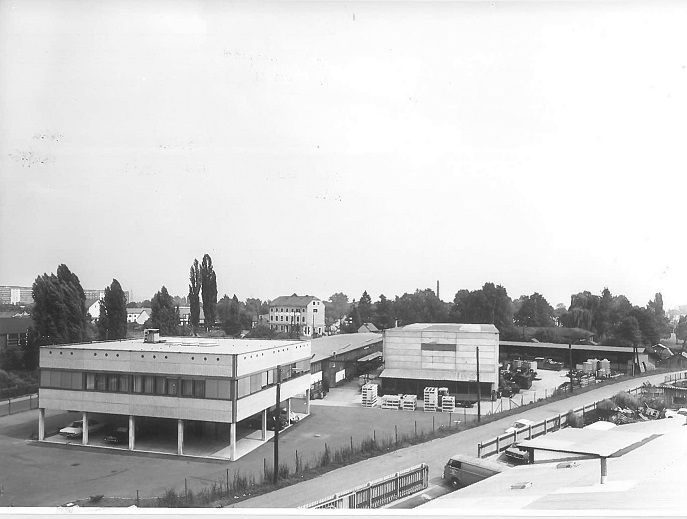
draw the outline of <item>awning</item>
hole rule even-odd
[[[587,455],[598,457],[616,457],[661,435],[657,434],[634,432],[627,432],[620,427],[616,427],[606,431],[600,430],[567,428],[558,431],[554,434],[542,436],[537,438],[520,442],[518,447],[538,449],[548,451]]]
[[[364,357],[357,359],[357,362],[366,362],[379,358],[383,357],[383,356],[382,352],[374,352]]]

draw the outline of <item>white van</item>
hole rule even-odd
[[[460,454],[458,454],[451,457],[445,465],[443,477],[455,488],[467,486],[504,471],[505,466],[497,462]]]

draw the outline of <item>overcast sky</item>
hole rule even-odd
[[[209,252],[217,274],[219,294],[268,299],[295,292],[324,298],[340,290],[357,300],[365,289],[375,300],[441,284],[441,298],[448,302],[460,288],[477,289],[488,281],[504,285],[512,298],[540,291],[554,307],[582,289],[598,293],[605,287],[642,307],[660,290],[667,308],[687,303],[685,224],[687,106],[687,6],[684,2],[294,3],[241,3],[189,1],[0,1],[0,284],[31,285],[37,276],[65,262],[87,288],[103,288],[115,278],[139,300],[149,298],[164,284],[172,294],[187,295],[190,263]]]

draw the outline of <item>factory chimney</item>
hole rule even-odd
[[[439,286],[439,280],[437,280],[437,284],[436,295],[438,299],[440,299]]]

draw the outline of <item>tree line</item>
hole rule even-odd
[[[544,342],[565,342],[594,335],[596,342],[608,345],[653,345],[669,335],[673,328],[664,310],[661,293],[656,293],[655,298],[642,307],[632,305],[624,295],[613,296],[607,287],[598,295],[585,291],[572,295],[569,307],[560,304],[555,310],[543,296],[537,292],[512,300],[503,286],[488,282],[476,290],[459,289],[452,302],[444,302],[438,298],[432,289],[417,290],[391,299],[382,294],[375,303],[365,290],[359,300],[349,303],[348,296],[342,293],[333,294],[326,305],[327,316],[332,320],[342,320],[342,333],[355,333],[363,323],[371,323],[381,329],[421,322],[475,323],[494,324],[499,331],[502,340],[518,340],[523,338],[525,328],[537,328],[534,337]],[[687,318],[683,318],[678,325],[678,338],[687,339]],[[560,328],[579,333],[558,333]]]

